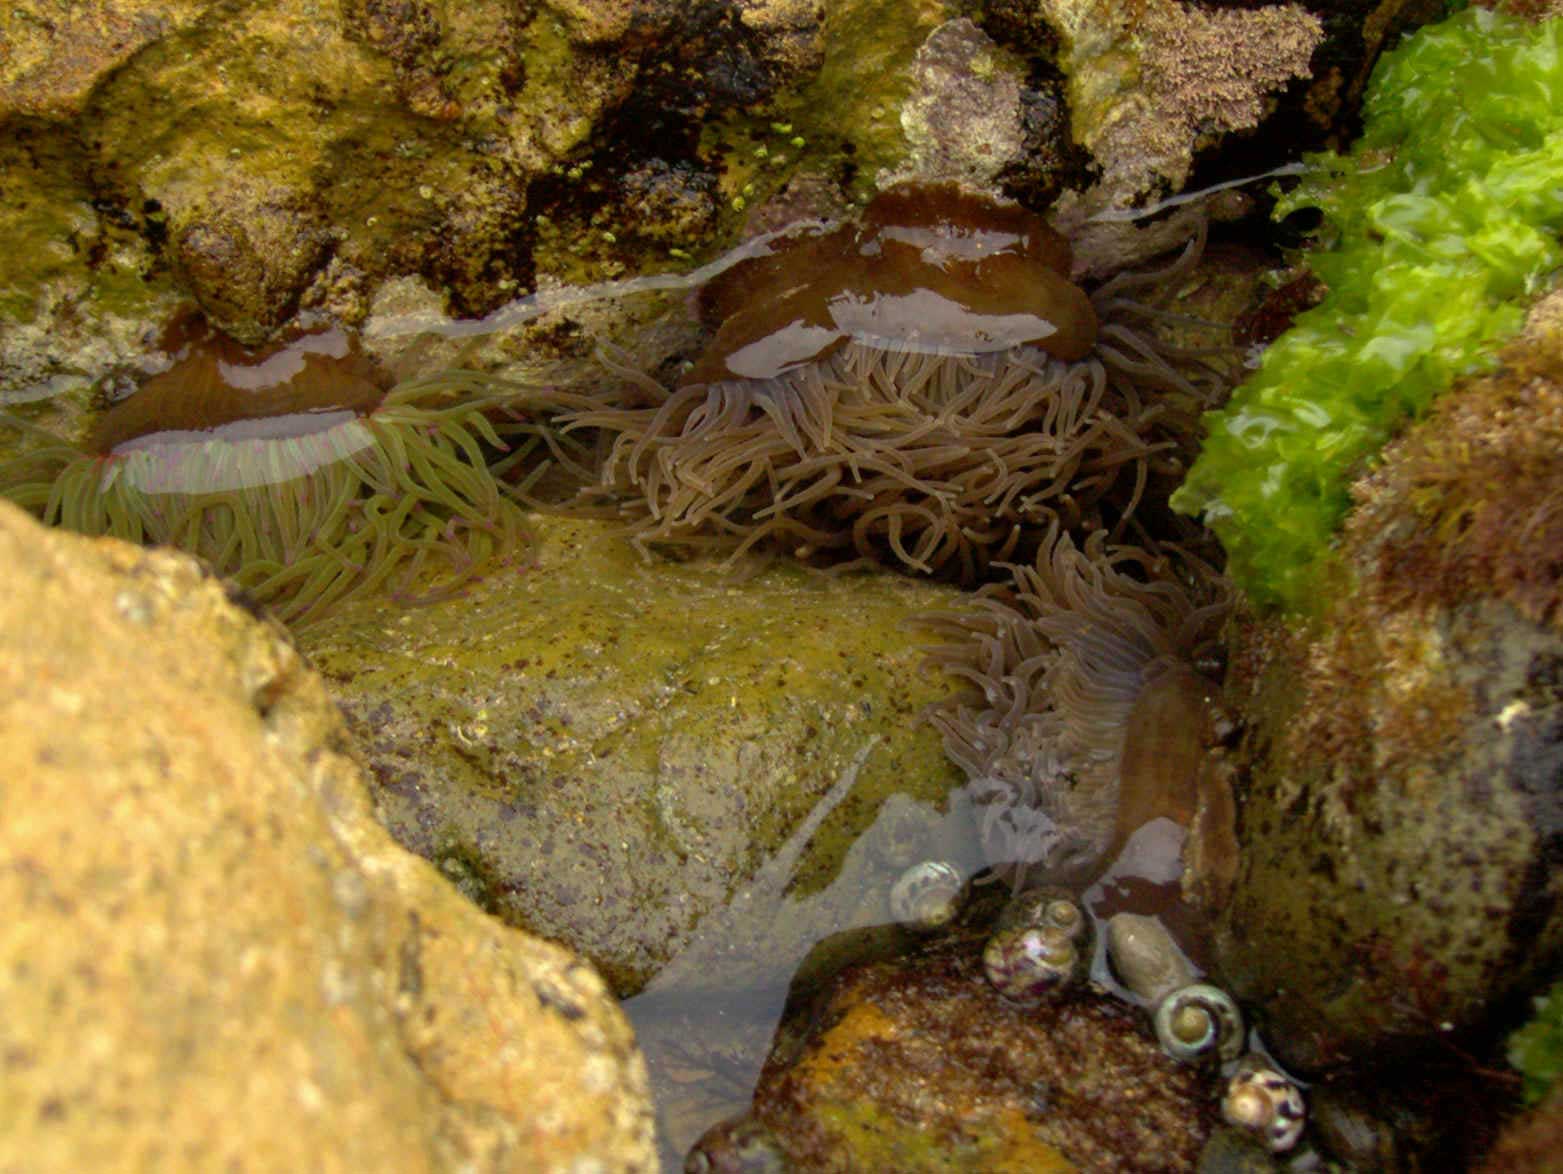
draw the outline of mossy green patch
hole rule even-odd
[[[1525,1080],[1525,1103],[1534,1105],[1544,1096],[1563,1074],[1563,981],[1536,999],[1536,1016],[1508,1038],[1508,1060]]]
[[[40,126],[14,129],[10,140],[0,144],[0,172],[9,180],[0,196],[0,237],[8,243],[6,264],[0,275],[0,320],[17,325],[31,323],[52,298],[72,297],[90,305],[94,314],[135,315],[164,291],[168,281],[154,270],[149,250],[135,232],[129,216],[103,217],[94,207],[87,181],[88,163],[71,137]]]
[[[1532,1104],[1541,1100],[1563,1074],[1563,983],[1557,983],[1545,994],[1535,999],[1535,1014],[1533,1019],[1511,1035],[1508,1044],[1508,1061],[1523,1075],[1525,1100]]]
[[[1313,155],[1311,172],[1277,207],[1278,217],[1308,206],[1322,211],[1321,246],[1308,259],[1330,293],[1269,348],[1259,371],[1238,389],[1226,407],[1205,417],[1210,436],[1173,505],[1186,513],[1202,513],[1228,549],[1231,573],[1257,601],[1308,611],[1320,568],[1348,503],[1347,478],[1409,418],[1422,410],[1460,374],[1487,363],[1494,342],[1518,331],[1526,303],[1551,280],[1563,256],[1563,18],[1532,24],[1474,8],[1412,36],[1379,63],[1365,102],[1365,133],[1348,155]]]
[[[382,598],[349,604],[302,636],[310,657],[332,685],[365,748],[384,820],[405,846],[444,863],[500,917],[574,945],[596,961],[621,993],[631,992],[692,942],[697,923],[747,886],[845,776],[848,781],[793,868],[776,880],[795,903],[827,890],[848,866],[850,850],[891,795],[906,796],[932,811],[959,780],[921,714],[944,684],[916,670],[922,655],[906,619],[950,604],[951,589],[887,574],[830,578],[779,562],[742,581],[709,560],[647,564],[605,522],[536,520],[537,563],[492,573],[465,596],[410,611]],[[756,958],[794,938],[776,893],[741,905],[763,931]],[[820,921],[877,889],[866,884],[809,906]]]
[[[826,19],[823,40],[826,55],[818,73],[806,86],[778,101],[767,119],[767,127],[778,119],[790,128],[783,139],[800,138],[806,145],[809,162],[830,170],[832,164],[848,164],[857,179],[855,195],[867,198],[879,171],[898,168],[909,148],[901,123],[901,108],[913,85],[910,66],[927,36],[955,14],[947,0],[855,0],[832,7]],[[753,156],[724,179],[724,186],[735,185],[739,192],[749,183],[762,198],[786,175],[785,169],[774,166],[775,149],[767,156]]]

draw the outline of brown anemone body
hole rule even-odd
[[[1120,533],[1153,479],[1180,475],[1179,445],[1224,382],[1224,373],[1202,356],[1159,346],[1134,326],[1152,315],[1133,295],[1183,273],[1196,259],[1198,242],[1167,271],[1118,277],[1090,294],[1069,281],[1069,245],[1030,211],[949,184],[892,187],[867,206],[861,223],[801,233],[730,269],[704,289],[702,309],[716,324],[713,342],[672,390],[625,364],[620,387],[561,413],[567,429],[600,429],[608,446],[601,479],[581,504],[606,501],[631,522],[638,544],[739,551],[755,546],[837,562],[854,556],[965,582],[978,581],[992,561],[1030,555],[1049,526]]]
[[[245,348],[213,330],[192,331],[182,338],[172,366],[148,378],[133,394],[112,404],[97,418],[85,444],[88,451],[104,456],[126,443],[162,433],[215,431],[258,420],[351,412],[358,416],[368,415],[384,398],[387,383],[350,335],[336,326],[310,331],[288,341],[258,349]]]
[[[449,596],[488,568],[513,563],[528,541],[519,506],[497,476],[526,456],[533,438],[496,430],[515,396],[511,388],[467,372],[445,372],[392,386],[339,328],[312,330],[275,346],[250,351],[199,325],[179,328],[169,350],[172,364],[100,414],[82,449],[11,414],[0,413],[0,423],[24,439],[18,455],[0,463],[0,494],[69,530],[179,547],[204,559],[291,623],[311,623],[344,598],[378,592],[409,601]]]

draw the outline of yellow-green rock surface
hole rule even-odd
[[[920,636],[905,624],[911,615],[951,604],[951,590],[884,573],[830,577],[780,561],[744,578],[712,561],[645,561],[605,522],[542,519],[535,565],[490,576],[467,597],[414,609],[383,599],[349,605],[302,636],[309,655],[325,676],[369,755],[382,816],[403,844],[436,861],[477,900],[506,920],[571,944],[598,963],[619,992],[629,994],[689,943],[699,922],[754,879],[822,799],[847,777],[796,868],[766,886],[771,898],[820,892],[836,877],[851,846],[893,794],[941,807],[959,778],[920,712],[947,687],[918,668]],[[810,934],[819,938],[842,926],[817,910]]]
[[[46,531],[5,502],[0,506],[0,908],[0,1168],[21,1171],[419,1171],[652,1170],[654,1162],[644,1068],[624,1020],[589,966],[563,949],[502,926],[481,913],[377,824],[344,728],[325,691],[281,632],[228,600],[222,586],[185,556]]]

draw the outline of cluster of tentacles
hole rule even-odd
[[[1162,299],[1199,261],[1202,233],[1169,265],[1116,276],[1089,292],[1072,281],[1070,245],[1032,212],[952,184],[892,186],[851,223],[801,227],[745,249],[699,290],[710,345],[669,384],[621,353],[602,353],[590,380],[524,385],[451,370],[394,386],[339,331],[317,330],[253,353],[206,334],[185,345],[169,368],[105,411],[80,447],[3,416],[28,439],[0,469],[0,493],[71,529],[180,546],[204,557],[295,624],[312,621],[349,596],[379,591],[410,599],[450,593],[525,549],[522,502],[538,503],[561,470],[574,493],[550,498],[552,508],[618,517],[641,549],[765,551],[838,567],[869,562],[983,587],[969,614],[930,621],[945,641],[931,659],[970,687],[934,715],[951,756],[970,776],[990,860],[1021,877],[1033,870],[1054,878],[1090,868],[1154,802],[1134,797],[1176,791],[1161,774],[1186,759],[1204,688],[1190,667],[1224,611],[1220,577],[1182,544],[1164,502],[1185,471],[1201,413],[1223,396],[1235,372],[1231,350],[1167,343]],[[1160,730],[1177,746],[1139,747]]]
[[[1042,543],[1034,565],[1012,566],[1012,583],[984,587],[968,609],[923,619],[942,641],[928,661],[961,682],[963,690],[931,712],[949,757],[967,774],[987,861],[1018,886],[1036,875],[1053,881],[1086,879],[1140,826],[1161,815],[1186,821],[1192,813],[1197,764],[1204,751],[1206,703],[1213,684],[1197,670],[1207,662],[1231,605],[1230,587],[1211,564],[1184,547],[1169,544],[1152,553],[1141,546],[1112,544],[1100,530],[1079,544],[1056,527]]]
[[[862,224],[784,241],[774,252],[734,267],[705,292],[704,304],[719,323],[714,341],[676,387],[667,387],[622,357],[604,356],[617,378],[599,395],[560,394],[556,422],[565,434],[593,435],[607,452],[594,481],[572,505],[619,515],[640,547],[710,549],[735,555],[754,547],[837,564],[854,557],[972,585],[994,561],[1030,557],[1049,527],[1126,536],[1146,495],[1159,499],[1179,481],[1198,414],[1216,401],[1230,382],[1230,357],[1218,351],[1168,346],[1148,329],[1161,312],[1137,299],[1172,285],[1197,262],[1201,239],[1165,268],[1117,276],[1089,295],[1068,281],[1069,246],[1033,215],[945,184],[927,188],[891,188],[869,206]]]
[[[339,329],[315,330],[258,351],[247,351],[201,328],[179,346],[176,362],[100,413],[82,444],[75,445],[13,413],[0,413],[0,423],[20,440],[16,453],[0,464],[0,493],[47,522],[84,533],[177,547],[200,556],[289,624],[306,625],[348,598],[380,592],[413,603],[456,593],[479,573],[522,556],[529,541],[521,504],[502,476],[536,441],[505,421],[513,392],[488,380],[453,371],[392,386]]]

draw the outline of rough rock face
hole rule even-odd
[[[1325,68],[1305,103],[1311,119],[1333,125],[1386,37],[1442,6],[1421,0],[1386,15],[1357,0],[1210,11],[1168,0],[1142,5],[994,0],[975,14],[953,0],[540,0],[483,0],[450,7],[425,2],[274,0],[244,5],[106,0],[87,9],[53,0],[19,0],[0,13],[0,235],[16,243],[0,282],[0,316],[16,327],[0,339],[0,395],[74,391],[154,348],[160,327],[191,300],[235,338],[256,342],[304,310],[360,323],[380,289],[399,278],[420,280],[453,315],[478,316],[537,286],[688,268],[730,244],[755,209],[796,182],[825,184],[836,203],[860,202],[890,177],[966,177],[1045,207],[1063,187],[1106,176],[1074,218],[1186,179],[1191,163],[1260,122],[1289,87],[1284,111],[1295,123],[1311,48]],[[1187,235],[1181,222],[1134,253],[1145,257]]]
[[[563,949],[498,925],[387,836],[375,820],[343,727],[321,685],[276,627],[251,617],[188,557],[48,532],[0,502],[0,758],[0,905],[0,1168],[39,1170],[650,1170],[654,1161],[644,1070],[625,1022],[590,967]]]
[[[1205,853],[1203,874],[1191,878],[1221,916],[1220,962],[1239,993],[1263,1006],[1268,1039],[1291,1064],[1314,1071],[1348,1060],[1384,1060],[1442,1033],[1478,1025],[1490,1004],[1545,980],[1563,948],[1563,662],[1563,518],[1557,509],[1563,478],[1563,294],[1538,304],[1525,334],[1502,353],[1496,373],[1457,385],[1423,422],[1386,450],[1380,468],[1360,483],[1342,541],[1343,564],[1321,626],[1250,625],[1235,642],[1228,700],[1249,723],[1230,761],[1235,838],[1225,849]],[[1220,831],[1201,827],[1208,848]]]
[[[955,940],[900,961],[856,966],[843,973],[803,1021],[782,1027],[789,1041],[775,1049],[755,1093],[754,1112],[798,1171],[896,1170],[1069,1171],[1193,1170],[1215,1114],[1204,1075],[1163,1055],[1134,1008],[1086,989],[1041,1007],[1022,1007],[999,996],[983,978],[979,942]]]
[[[538,520],[538,560],[522,571],[490,577],[464,598],[413,609],[378,598],[347,606],[303,635],[304,648],[330,683],[372,763],[376,798],[387,824],[402,843],[440,864],[475,900],[504,919],[574,946],[597,962],[619,993],[628,996],[691,941],[700,921],[757,878],[811,811],[831,809],[802,854],[745,904],[758,940],[734,951],[747,973],[775,963],[784,979],[798,955],[772,956],[764,946],[813,940],[844,926],[827,908],[812,908],[807,926],[773,925],[784,888],[796,899],[822,892],[842,869],[847,852],[892,794],[942,806],[959,778],[920,713],[945,687],[917,670],[921,653],[906,618],[948,604],[951,589],[885,574],[830,578],[781,563],[742,579],[712,560],[645,564],[608,523],[544,519]],[[877,864],[884,885],[910,860]],[[710,984],[733,979],[701,964]],[[852,901],[878,890],[860,883]]]

